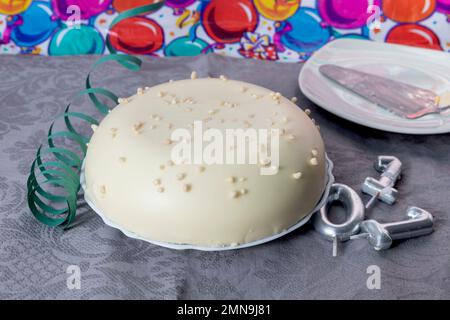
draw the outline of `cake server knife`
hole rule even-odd
[[[328,78],[335,81],[342,86],[363,97],[375,104],[388,110],[399,116],[409,119],[416,119],[428,114],[439,113],[445,109],[450,108],[450,106],[439,107],[440,97],[431,91],[379,76],[359,71],[330,64],[320,66],[319,71]]]

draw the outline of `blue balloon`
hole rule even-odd
[[[50,42],[48,50],[49,55],[67,55],[90,54],[102,54],[104,50],[104,43],[103,38],[99,32],[94,27],[86,25],[78,25],[78,27],[70,27],[61,29],[55,34]]]
[[[316,10],[309,8],[299,8],[293,16],[282,22],[280,24],[277,28],[277,32],[280,37],[282,45],[292,50],[299,52],[314,52],[328,42],[332,35],[331,28],[324,26],[321,22],[320,16]]]
[[[369,31],[370,32],[368,28],[361,28],[361,33],[348,33],[344,34],[337,31],[333,29],[332,33],[333,39],[340,39],[344,38],[349,39],[358,39],[365,40],[370,39],[369,35]]]
[[[208,43],[203,40],[196,38],[192,40],[188,35],[184,37],[180,37],[175,39],[171,42],[165,47],[164,52],[165,56],[194,56],[203,53],[207,53],[212,51],[212,48],[205,49],[208,47]]]
[[[365,40],[369,39],[368,37],[362,34],[357,34],[351,33],[353,34],[343,34],[336,37],[336,39],[343,39],[341,38],[354,39]]]
[[[11,38],[17,46],[26,47],[31,47],[43,42],[50,37],[50,36],[59,24],[51,18],[52,12],[49,3],[38,1],[33,1],[29,8],[24,12],[20,14],[20,17],[23,21],[23,23],[14,27],[11,34]]]

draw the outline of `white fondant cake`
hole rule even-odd
[[[326,162],[323,142],[317,127],[309,117],[290,100],[265,88],[244,82],[228,80],[223,76],[219,79],[197,79],[194,72],[191,79],[166,83],[149,88],[139,89],[137,94],[129,98],[121,99],[119,105],[111,111],[95,129],[89,145],[85,162],[86,194],[105,217],[120,227],[145,239],[164,242],[217,247],[247,243],[279,233],[295,224],[307,215],[315,207],[324,191],[326,180]],[[262,175],[262,167],[276,170],[272,155],[259,156],[256,164],[249,161],[250,152],[244,164],[201,163],[192,159],[176,160],[171,153],[183,139],[194,145],[195,133],[200,123],[204,130],[217,129],[226,137],[226,129],[279,129],[279,150],[278,173],[270,175]],[[174,139],[172,133],[181,128],[192,134],[191,138]],[[265,148],[274,153],[274,142],[265,144],[257,135],[260,150]],[[225,154],[237,150],[225,140],[223,149]],[[203,144],[205,153],[208,144],[204,140]],[[255,140],[254,135],[246,142]],[[216,156],[217,148],[212,154]]]

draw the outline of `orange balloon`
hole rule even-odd
[[[261,15],[269,19],[276,21],[281,21],[285,20],[294,14],[297,10],[300,5],[301,0],[254,0],[254,4]]]
[[[0,0],[0,14],[10,15],[14,15],[22,12],[26,10],[30,4],[31,4],[32,0]]]
[[[409,22],[407,23],[415,22],[426,19],[428,17],[434,12],[436,5],[436,0],[382,0],[382,10],[384,15],[389,18],[395,21],[400,22]]]

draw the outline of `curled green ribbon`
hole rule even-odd
[[[67,228],[75,218],[77,209],[77,199],[80,188],[80,175],[82,163],[87,151],[86,144],[90,139],[76,130],[72,120],[82,121],[90,125],[98,125],[98,121],[91,116],[83,113],[70,111],[70,103],[59,118],[63,118],[65,129],[54,132],[55,121],[48,130],[46,145],[38,148],[35,159],[32,163],[27,181],[27,198],[29,209],[37,220],[48,226],[54,227],[59,226]],[[106,44],[111,54],[101,58],[94,63],[86,78],[85,89],[77,93],[74,98],[87,95],[94,106],[101,114],[106,115],[110,109],[107,104],[100,101],[98,96],[102,96],[111,101],[116,106],[119,98],[112,92],[102,87],[92,87],[90,77],[92,72],[105,63],[111,61],[115,61],[127,69],[133,71],[139,71],[143,61],[134,56],[123,54],[118,54],[107,39]],[[124,19],[157,10],[163,6],[164,1],[143,6],[122,12],[111,22],[110,29]],[[56,142],[61,140],[75,142],[72,148],[65,146],[57,146]]]

